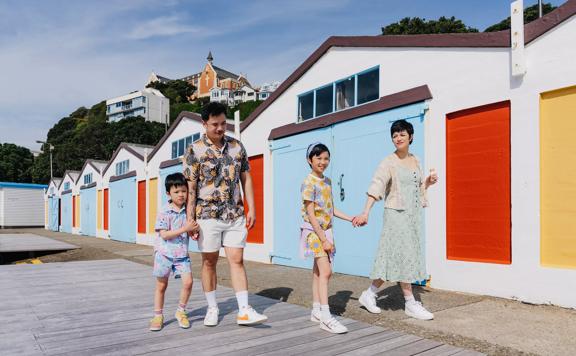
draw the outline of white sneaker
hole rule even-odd
[[[313,309],[312,308],[311,315],[310,321],[311,320],[313,322],[320,323],[321,321],[321,315],[320,311],[316,311]]]
[[[338,334],[347,333],[348,329],[332,316],[331,318],[326,321],[321,321],[320,324],[321,329],[325,330],[331,333]]]
[[[206,315],[204,319],[204,325],[207,326],[215,326],[218,324],[219,316],[219,311],[218,307],[208,307],[207,310]]]
[[[411,302],[407,302],[405,305],[405,314],[416,319],[423,320],[432,320],[434,317],[434,315],[424,308],[421,302],[415,301]]]
[[[381,312],[381,308],[379,308],[376,304],[376,295],[369,291],[365,290],[366,291],[363,291],[359,299],[359,303],[363,306],[371,313],[376,314],[380,314]]]
[[[265,322],[268,318],[264,315],[257,312],[250,306],[246,307],[248,308],[244,308],[237,314],[237,325],[253,325]]]

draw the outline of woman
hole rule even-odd
[[[383,159],[375,172],[369,189],[364,212],[353,220],[354,226],[361,226],[367,224],[370,211],[375,202],[384,199],[385,205],[383,227],[379,245],[374,264],[370,277],[373,281],[370,287],[362,293],[359,301],[370,313],[380,313],[381,309],[376,304],[376,298],[379,287],[386,281],[399,282],[405,299],[405,313],[409,316],[423,320],[433,320],[433,314],[426,310],[421,303],[414,299],[411,286],[412,282],[422,280],[427,277],[423,252],[421,248],[421,209],[426,206],[426,189],[437,182],[437,175],[431,169],[431,175],[424,180],[422,171],[418,159],[409,152],[409,146],[413,140],[414,130],[412,125],[403,119],[393,122],[391,129],[391,135],[396,151]]]

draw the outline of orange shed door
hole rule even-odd
[[[109,230],[109,190],[107,187],[106,189],[104,189],[103,199],[104,201],[103,205],[104,212],[103,221],[103,226],[104,230]]]
[[[139,181],[138,184],[138,233],[146,233],[146,181]]]
[[[447,258],[453,260],[484,262],[506,264],[511,264],[511,215],[510,180],[510,103],[507,101],[448,114],[446,123],[447,169],[446,183],[447,189]]]
[[[251,243],[262,244],[264,241],[264,216],[263,212],[264,200],[263,171],[263,155],[249,157],[250,171],[253,183],[256,214],[256,222],[253,228],[248,232],[247,242]],[[248,210],[245,203],[246,213]]]

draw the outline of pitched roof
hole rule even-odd
[[[160,148],[184,118],[196,121],[200,123],[204,123],[200,115],[196,113],[186,111],[182,111],[175,120],[170,127],[157,144],[149,155],[147,160],[151,160],[153,156],[157,153]],[[234,125],[229,123],[226,124],[227,130],[233,132],[234,130]]]
[[[331,36],[319,47],[272,93],[270,97],[257,107],[241,125],[241,131],[245,130],[253,121],[294,83],[301,77],[332,47],[388,47],[453,48],[510,48],[510,30],[494,32],[472,33],[429,34],[415,35],[389,35],[367,36]],[[525,43],[528,44],[576,14],[576,0],[570,0],[551,12],[536,20],[524,25],[525,35]]]
[[[75,184],[75,181],[76,183],[78,177],[80,173],[80,171],[66,170],[64,173],[63,178],[63,182],[67,175],[68,176],[69,176]]]
[[[87,166],[87,165],[91,165],[99,174],[101,173],[103,168],[105,168],[108,163],[107,161],[89,159],[87,160],[86,160],[81,170],[80,171],[78,176],[75,182],[77,184],[81,177],[80,173],[81,174],[84,171]]]
[[[228,78],[237,79],[241,76],[238,75],[223,69],[216,66],[212,65],[218,76],[222,78]]]
[[[125,149],[131,153],[136,157],[142,161],[144,160],[144,155],[146,150],[150,150],[154,149],[154,146],[130,143],[121,143],[115,151],[112,156],[108,163],[104,169],[101,174],[103,176],[111,165],[114,160],[118,154],[122,149]]]
[[[59,178],[53,177],[51,181],[52,183],[53,181],[57,189],[58,188],[59,188],[63,180],[63,178]]]

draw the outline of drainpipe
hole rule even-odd
[[[235,135],[236,139],[240,141],[241,140],[240,127],[240,111],[238,110],[234,112],[234,127]]]
[[[517,0],[511,3],[511,66],[512,64],[511,72],[512,76],[523,76],[526,72],[524,45],[524,9],[522,0]]]
[[[542,0],[540,0],[538,1],[539,9],[539,17],[540,19],[543,15],[543,4]]]

